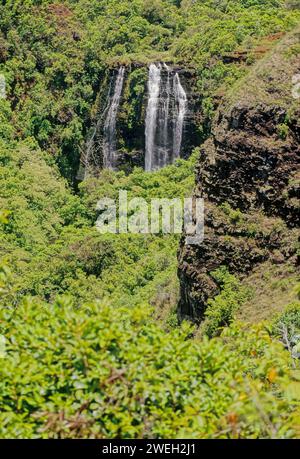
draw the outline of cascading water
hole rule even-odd
[[[170,68],[165,64],[164,63],[164,67],[167,73],[166,86],[166,96],[163,105],[163,144],[166,149],[168,146],[168,131],[169,119],[170,99],[171,88],[170,81]]]
[[[159,65],[151,64],[149,69],[148,88],[148,103],[146,115],[145,126],[145,171],[151,171],[155,165],[154,157],[155,155],[155,136],[156,130],[157,110],[159,99],[160,90],[161,74],[161,66]]]
[[[187,107],[187,96],[181,84],[178,73],[174,73],[165,63],[162,65],[151,64],[149,68],[148,87],[148,101],[145,124],[145,170],[149,171],[158,169],[171,163],[180,156],[184,120]]]
[[[180,156],[180,152],[182,140],[183,124],[187,106],[187,97],[185,92],[181,84],[180,79],[177,72],[174,77],[173,84],[175,99],[175,104],[177,108],[177,113],[178,113],[174,128],[174,132],[173,155],[173,160],[178,158]]]
[[[112,169],[115,167],[116,159],[116,124],[117,114],[120,102],[123,86],[125,69],[122,65],[118,71],[114,91],[104,124],[103,135],[103,167]]]
[[[145,170],[150,171],[158,169],[174,162],[180,155],[183,133],[184,122],[187,110],[187,97],[180,80],[179,74],[163,62],[162,64],[153,64],[149,65],[148,86],[148,94],[145,123]],[[84,166],[84,178],[92,171],[102,168],[117,169],[123,156],[117,157],[117,136],[116,127],[118,111],[120,106],[125,76],[125,67],[121,66],[110,80],[108,90],[101,94],[100,105],[104,107],[98,117],[97,122],[93,128],[92,134],[86,142],[86,147],[82,162]],[[106,100],[103,98],[106,93]],[[139,141],[142,146],[142,140]]]
[[[78,179],[86,179],[89,175],[91,166],[99,168],[101,167],[101,161],[97,152],[97,148],[99,145],[102,150],[103,146],[103,141],[101,133],[101,126],[103,126],[103,121],[105,118],[110,105],[111,82],[110,80],[109,88],[105,104],[105,108],[98,118],[98,119],[92,130],[91,136],[87,139],[86,144],[85,152],[82,158],[82,164],[78,173]]]
[[[159,168],[163,167],[168,164],[169,160],[169,141],[170,117],[170,108],[171,86],[171,82],[170,69],[164,62],[163,67],[163,75],[161,79],[161,84],[158,108],[158,114],[156,134],[156,144],[157,148],[155,162],[155,168]]]

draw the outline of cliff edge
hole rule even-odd
[[[202,145],[196,172],[195,196],[205,198],[205,238],[200,246],[185,245],[185,237],[182,238],[178,256],[179,262],[178,274],[180,279],[181,295],[178,311],[179,317],[202,321],[208,298],[214,297],[220,290],[211,273],[221,265],[244,281],[250,276],[258,278],[268,269],[270,273],[281,271],[281,277],[291,275],[294,280],[297,269],[296,245],[299,234],[299,186],[300,100],[297,93],[297,76],[300,72],[300,28],[298,27],[280,41],[272,51],[256,64],[246,77],[235,86],[223,101],[214,119],[211,137]],[[260,306],[256,304],[256,309],[260,307],[268,309],[268,302]]]

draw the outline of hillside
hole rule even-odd
[[[4,1],[0,13],[0,438],[61,439],[67,438],[126,439],[165,439],[172,438],[217,439],[299,438],[300,401],[299,362],[300,311],[299,270],[299,102],[300,6],[298,0],[181,0],[63,0]],[[120,230],[121,213],[116,220],[118,231],[100,232],[96,225],[103,211],[98,202],[102,199],[118,201],[120,191],[127,190],[128,200],[141,199],[148,217],[154,199],[205,198],[204,241],[199,245],[186,245],[186,233],[165,230],[132,232]],[[132,209],[127,210],[129,219],[135,216]]]
[[[182,290],[181,311],[182,316],[202,317],[207,299],[218,292],[218,287],[210,273],[225,264],[232,273],[244,276],[254,271],[266,277],[265,284],[269,284],[269,304],[263,304],[268,310],[262,317],[268,317],[268,313],[277,307],[272,305],[277,271],[284,271],[290,290],[295,286],[295,272],[297,264],[297,255],[299,204],[299,182],[299,104],[292,94],[293,84],[292,77],[299,72],[298,48],[299,44],[299,29],[296,29],[280,42],[270,54],[260,61],[247,76],[234,87],[220,107],[213,123],[212,135],[202,147],[197,168],[197,183],[195,195],[203,197],[207,200],[206,236],[202,246],[193,247],[183,244],[179,260],[179,269]],[[259,298],[254,297],[253,309],[259,310]],[[257,282],[250,282],[254,290]],[[249,305],[247,311],[249,317]]]

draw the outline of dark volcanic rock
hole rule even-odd
[[[287,51],[298,42],[298,35],[293,33],[277,46],[272,53],[260,62],[235,93],[231,94],[218,112],[213,123],[212,135],[202,146],[196,174],[195,196],[205,198],[206,211],[205,238],[200,246],[187,246],[182,238],[179,254],[179,267],[178,271],[181,288],[181,297],[178,313],[181,318],[187,317],[197,321],[202,320],[208,299],[218,293],[218,287],[210,274],[215,269],[222,265],[227,266],[230,271],[239,275],[247,274],[257,265],[269,259],[276,263],[281,263],[290,258],[295,259],[295,250],[294,245],[298,233],[295,229],[299,224],[299,126],[300,112],[299,101],[292,98],[292,76],[300,71],[299,61],[295,56],[287,58]],[[242,222],[236,223],[241,215]],[[222,210],[225,202],[227,207]]]
[[[245,211],[254,207],[261,207],[268,215],[280,215],[293,226],[299,223],[298,208],[291,203],[288,192],[283,192],[289,185],[290,178],[297,173],[299,165],[299,133],[297,132],[295,119],[289,126],[289,132],[285,140],[281,139],[278,132],[279,126],[283,125],[288,113],[281,107],[262,105],[258,107],[248,107],[244,105],[238,105],[230,113],[220,113],[214,126],[213,137],[207,141],[202,148],[197,173],[197,179],[203,196],[214,202],[228,201],[232,206]]]

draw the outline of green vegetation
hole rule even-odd
[[[295,302],[280,316],[255,326],[237,323],[236,316],[249,297],[250,289],[224,267],[212,273],[220,291],[209,303],[200,333],[188,323],[179,323],[176,314],[179,292],[176,270],[180,235],[100,234],[95,228],[97,201],[103,197],[117,199],[119,190],[127,190],[129,199],[138,195],[146,200],[190,196],[194,185],[194,171],[199,150],[195,149],[191,157],[151,174],[137,168],[130,174],[105,170],[79,184],[76,179],[80,157],[109,70],[121,64],[137,64],[124,88],[124,103],[120,114],[121,148],[126,149],[126,141],[137,126],[146,77],[145,64],[158,59],[191,67],[195,75],[195,90],[203,96],[202,107],[205,120],[198,121],[205,136],[218,99],[259,57],[255,49],[262,41],[265,53],[279,37],[296,24],[300,17],[294,1],[266,0],[208,0],[196,2],[189,0],[85,0],[71,1],[11,0],[0,6],[0,74],[5,75],[7,99],[0,98],[0,328],[0,438],[171,438],[299,438],[299,373],[297,361],[299,326],[299,304]],[[260,216],[250,217],[225,204],[216,210],[224,222],[254,238],[261,233]],[[277,127],[282,139],[288,134],[284,124]]]
[[[99,179],[90,178],[80,185],[80,194],[75,196],[68,187],[66,181],[60,178],[51,158],[32,145],[21,145],[15,150],[8,148],[1,150],[0,162],[1,208],[10,210],[8,223],[0,228],[0,252],[14,272],[14,294],[18,296],[29,295],[36,296],[44,300],[54,300],[56,295],[69,293],[77,304],[84,300],[109,297],[113,304],[136,304],[140,301],[148,301],[160,303],[164,297],[171,297],[175,306],[177,297],[176,256],[179,239],[178,235],[167,235],[99,234],[94,227],[97,216],[96,203],[103,197],[118,199],[119,190],[128,189],[128,199],[135,196],[144,197],[149,203],[150,197],[161,197],[186,196],[191,193],[194,181],[193,174],[196,154],[187,161],[180,160],[175,164],[150,175],[138,168],[129,177],[122,172],[103,171]]]
[[[249,294],[224,267],[213,274],[221,287],[221,293],[209,303],[203,334],[220,335],[210,340],[206,337],[192,338],[194,330],[186,324],[178,325],[173,312],[177,299],[176,263],[177,237],[138,235],[100,235],[91,226],[95,218],[95,202],[102,196],[116,197],[119,189],[127,189],[130,197],[136,194],[146,197],[173,196],[174,190],[183,196],[191,192],[195,156],[152,174],[137,170],[129,176],[104,170],[100,179],[88,179],[81,186],[80,196],[74,196],[48,157],[30,145],[24,145],[21,150],[2,150],[2,206],[11,208],[10,213],[1,212],[2,251],[11,269],[3,264],[0,274],[1,317],[0,334],[5,337],[5,355],[1,361],[0,436],[4,438],[104,438],[152,438],[185,437],[208,438],[287,438],[297,436],[299,397],[299,382],[288,351],[283,348],[280,336],[270,334],[268,326],[245,327],[233,322],[235,312]]]
[[[286,347],[289,350],[293,357],[298,358],[300,354],[300,301],[295,302],[290,304],[283,313],[277,316],[273,323],[273,332],[275,336],[279,336]],[[299,284],[298,287],[299,290]]]
[[[51,305],[25,299],[16,309],[2,309],[1,314],[1,329],[7,340],[6,355],[1,364],[0,429],[1,437],[28,438],[109,437],[134,438],[138,437],[153,438],[253,438],[262,437],[287,438],[294,435],[298,419],[296,409],[299,402],[299,384],[296,374],[289,369],[289,357],[278,342],[272,340],[264,328],[259,327],[245,330],[235,327],[228,329],[221,338],[201,341],[187,339],[193,330],[187,325],[165,333],[149,316],[149,311],[142,308],[114,308],[104,304],[86,304],[75,310],[68,298],[64,298]]]
[[[287,124],[280,124],[278,127],[278,134],[281,139],[284,140],[287,138],[289,132],[289,128]]]
[[[228,326],[232,323],[235,317],[235,314],[250,295],[252,293],[244,287],[241,286],[239,281],[234,276],[229,273],[225,267],[222,267],[211,274],[220,287],[221,291],[214,299],[208,300],[208,306],[205,312],[205,319],[202,325],[205,334],[206,334],[210,337],[217,336],[221,331],[223,327]]]
[[[50,152],[59,166],[61,172],[70,182],[74,183],[81,153],[90,121],[91,108],[109,67],[114,67],[122,63],[147,63],[159,60],[178,63],[194,68],[196,76],[195,89],[203,98],[202,103],[205,115],[211,118],[215,105],[214,98],[246,73],[250,62],[259,57],[255,52],[256,46],[265,40],[264,52],[268,51],[274,42],[274,34],[280,34],[296,25],[300,17],[299,11],[281,0],[245,1],[224,0],[220,1],[210,0],[195,2],[191,0],[174,1],[170,0],[85,0],[57,2],[29,0],[25,2],[10,0],[0,7],[0,73],[6,77],[7,100],[1,100],[0,108],[1,132],[6,139],[23,139],[29,136],[35,137],[41,148]],[[130,96],[139,93],[139,85],[143,84],[143,72],[138,71],[133,78],[132,85],[123,116],[128,116],[128,123],[123,130],[124,135],[129,135],[138,100]],[[206,135],[208,127],[202,127]]]

